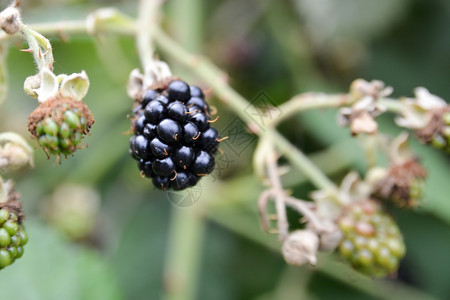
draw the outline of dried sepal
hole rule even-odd
[[[87,94],[89,87],[90,83],[87,75],[84,70],[80,73],[74,73],[70,75],[65,76],[61,81],[59,89],[59,93],[62,98],[69,98],[74,100],[81,101]]]
[[[40,85],[41,87],[41,78],[40,74],[35,74],[37,75],[30,76],[25,79],[24,84],[24,92],[31,97],[36,98],[38,98],[37,90],[38,92]]]
[[[34,91],[38,96],[38,102],[43,103],[48,100],[51,99],[55,98],[57,96],[58,92],[59,85],[56,77],[54,73],[47,68],[43,68],[40,72],[39,75],[41,80],[39,88],[35,89]]]
[[[143,86],[144,76],[137,67],[136,69],[133,69],[129,76],[129,79],[127,85],[127,93],[129,97],[135,100],[140,100],[143,92]]]

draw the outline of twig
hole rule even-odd
[[[144,72],[144,88],[149,88],[152,84],[154,80],[154,74],[159,69],[157,65],[158,61],[155,57],[155,49],[152,34],[157,26],[159,18],[159,9],[162,3],[160,0],[140,0],[139,11],[137,23],[137,34],[136,38],[139,55]]]
[[[278,106],[278,108],[281,114],[278,118],[271,119],[270,125],[275,126],[287,119],[303,111],[314,109],[322,108],[339,107],[345,105],[350,104],[351,98],[346,94],[338,94],[334,95],[332,94],[316,93],[311,92],[307,93],[301,94],[295,96],[286,102]]]
[[[273,190],[270,189],[263,191],[259,197],[258,202],[258,209],[260,217],[261,226],[264,232],[269,232],[270,224],[269,220],[267,216],[267,206],[269,201],[272,196],[272,191]]]
[[[271,183],[272,190],[272,194],[274,198],[277,216],[277,221],[278,233],[280,241],[284,241],[288,236],[289,224],[287,220],[286,209],[284,199],[286,197],[285,192],[282,187],[278,172],[276,153],[272,150],[266,157],[268,175]]]

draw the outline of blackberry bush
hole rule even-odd
[[[130,147],[129,151],[132,157],[138,161],[138,167],[142,175],[151,179],[156,188],[163,190],[171,188],[175,190],[181,190],[194,185],[199,181],[201,177],[209,174],[214,170],[215,162],[214,156],[220,141],[218,130],[210,126],[212,122],[209,107],[205,100],[202,90],[196,86],[190,86],[183,80],[169,80],[145,91],[133,110],[133,115],[132,125],[133,135],[130,140]]]
[[[355,269],[372,276],[384,276],[395,272],[398,268],[400,259],[405,255],[405,247],[402,235],[394,220],[389,216],[383,212],[379,203],[369,199],[364,201],[352,204],[347,208],[338,222],[338,224],[344,236],[339,246],[339,252],[344,258],[350,262]]]

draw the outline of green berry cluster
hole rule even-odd
[[[20,258],[23,254],[23,246],[28,242],[28,237],[24,228],[20,223],[18,217],[15,213],[9,212],[5,207],[0,210],[0,270],[12,264],[16,259]]]
[[[373,200],[366,200],[361,202],[350,205],[343,215],[339,220],[338,224],[344,236],[339,246],[339,253],[347,260],[351,263],[354,268],[361,272],[371,276],[381,277],[395,272],[398,268],[400,259],[404,256],[406,250],[401,233],[395,222],[392,218],[382,211],[381,206]]]
[[[58,155],[58,154],[69,155],[74,152],[81,141],[82,135],[86,128],[86,119],[76,110],[66,110],[63,114],[62,122],[59,124],[51,118],[46,118],[37,124],[36,129],[39,144],[44,148],[47,153]]]
[[[47,155],[54,154],[58,156],[62,155],[67,156],[72,154],[80,147],[80,143],[83,135],[88,134],[90,129],[94,122],[92,114],[87,106],[81,101],[74,100],[69,98],[65,99],[56,98],[48,100],[41,104],[30,114],[28,126],[29,131],[37,138],[39,145],[43,148]]]

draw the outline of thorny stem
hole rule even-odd
[[[20,31],[27,42],[29,46],[29,50],[26,50],[32,52],[34,59],[39,71],[47,67],[51,72],[53,69],[53,59],[52,48],[50,43],[44,36],[37,32],[29,28],[25,25],[21,23]]]
[[[322,93],[316,93],[310,92],[295,96],[286,102],[278,106],[279,111],[281,111],[281,115],[277,118],[272,119],[270,125],[275,126],[287,119],[295,115],[300,112],[312,109],[338,107],[349,104],[351,104],[352,99],[346,94],[342,94],[330,95]]]
[[[272,129],[266,133],[271,139],[280,152],[284,154],[287,159],[296,167],[304,173],[311,181],[314,184],[319,188],[326,191],[327,193],[336,203],[341,204],[338,194],[338,190],[336,186],[312,161],[301,151],[284,138],[278,131]]]
[[[137,33],[136,38],[139,55],[144,72],[144,88],[148,87],[152,84],[153,78],[153,70],[155,70],[155,62],[158,61],[154,58],[155,52],[155,47],[154,47],[152,34],[159,20],[159,8],[163,1],[157,0],[140,0],[139,11],[137,23]]]
[[[25,39],[29,46],[29,49],[23,51],[32,53],[39,72],[44,69],[48,69],[51,71],[53,68],[53,56],[51,44],[43,35],[29,28],[29,27],[22,23],[18,6],[20,5],[20,1],[15,1],[8,7],[1,12],[2,22],[2,28],[5,32],[2,34],[16,35],[20,34]]]
[[[289,224],[287,218],[286,212],[286,208],[284,202],[285,192],[283,188],[280,180],[278,168],[276,155],[274,151],[272,151],[266,156],[267,169],[274,199],[277,215],[278,234],[280,241],[284,241],[287,237]]]
[[[261,218],[262,226],[265,231],[269,231],[269,219],[267,215],[267,204],[271,198],[275,201],[276,217],[278,228],[277,232],[280,241],[284,241],[287,237],[289,232],[289,225],[286,212],[286,204],[301,213],[306,219],[312,223],[313,227],[320,231],[325,231],[326,229],[315,213],[312,210],[314,203],[305,201],[289,196],[283,188],[280,180],[276,154],[272,149],[266,156],[265,162],[267,167],[267,171],[270,183],[270,188],[262,193],[259,198],[258,203],[259,213]]]

